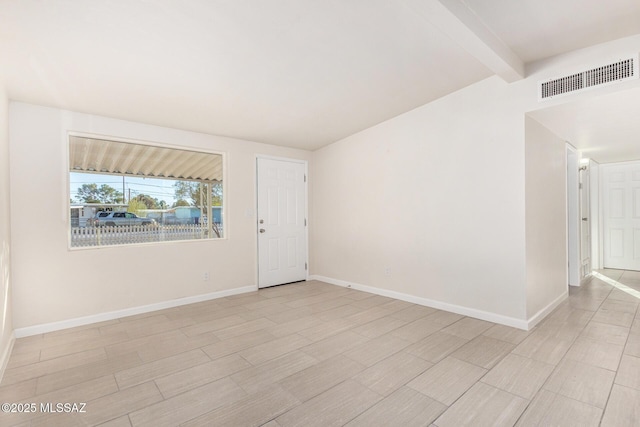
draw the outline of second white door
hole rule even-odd
[[[603,166],[603,181],[604,257],[604,268],[635,270],[640,270],[640,162],[623,163]]]
[[[307,275],[306,186],[305,163],[259,158],[257,162],[257,183],[258,281],[259,288],[305,280]]]

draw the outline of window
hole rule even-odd
[[[69,139],[70,227],[70,247],[74,248],[189,240],[216,239],[224,237],[223,207],[223,156],[219,154],[96,138],[71,135]]]

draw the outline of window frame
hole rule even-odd
[[[227,167],[227,152],[190,145],[179,145],[172,143],[157,141],[151,141],[92,133],[73,131],[67,131],[64,139],[65,147],[65,160],[64,164],[66,188],[65,192],[66,200],[64,204],[64,216],[66,224],[67,246],[68,251],[96,250],[114,248],[172,244],[181,244],[197,242],[201,243],[206,242],[225,241],[229,239],[229,226],[227,193],[228,189],[227,178],[228,174]],[[71,230],[72,226],[71,221],[71,175],[72,171],[70,163],[70,137],[90,138],[122,143],[135,144],[182,151],[190,151],[221,156],[222,176],[222,198],[221,215],[223,219],[222,224],[222,236],[213,238],[173,240],[116,244],[108,245],[84,246],[72,246]],[[176,181],[199,182],[198,180],[178,179],[172,179]],[[130,176],[125,175],[109,174],[115,176]],[[151,179],[158,179],[158,177],[147,177]],[[159,178],[170,180],[173,178]]]

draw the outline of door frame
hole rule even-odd
[[[579,156],[576,148],[567,142],[566,147],[566,168],[567,174],[566,185],[567,207],[566,213],[567,227],[567,282],[569,286],[580,286],[580,234],[579,211]]]
[[[593,237],[591,236],[593,229],[592,225],[593,219],[591,203],[591,179],[590,160],[587,158],[580,158],[579,163],[579,220],[580,234],[579,238],[580,244],[580,279],[581,283],[586,282],[591,276],[593,269]],[[588,270],[585,271],[584,265],[585,255],[588,259]],[[585,218],[588,223],[586,228],[584,224]],[[585,237],[585,230],[587,234]]]
[[[259,229],[258,218],[258,163],[259,159],[282,161],[303,164],[304,166],[304,172],[306,179],[304,183],[304,202],[305,210],[304,214],[307,222],[305,229],[305,247],[307,262],[307,268],[305,272],[305,281],[309,281],[310,269],[309,242],[309,230],[310,226],[309,213],[309,200],[308,191],[309,183],[308,160],[275,156],[260,154],[255,155],[254,181],[255,185],[254,192],[254,213],[253,217],[255,257],[255,285],[257,290],[261,289],[259,286],[259,252],[258,229]]]

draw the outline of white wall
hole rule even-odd
[[[215,292],[256,285],[256,258],[255,215],[255,200],[255,155],[261,154],[302,159],[310,158],[309,152],[233,139],[158,127],[13,102],[10,106],[11,210],[14,328],[23,328]],[[181,147],[221,151],[227,154],[227,170],[225,206],[227,210],[225,219],[227,239],[139,246],[126,246],[72,251],[68,249],[68,192],[67,135],[69,131],[81,132],[169,144]],[[202,274],[207,269],[210,273],[209,281],[202,281]]]
[[[314,180],[311,191],[314,209],[312,274],[388,290],[450,305],[449,309],[471,309],[478,318],[486,315],[495,320],[511,321],[525,318],[524,183],[524,117],[506,102],[487,102],[483,95],[490,93],[498,99],[506,98],[508,86],[497,78],[491,78],[314,152]],[[385,268],[390,268],[390,274],[385,276]]]
[[[550,302],[560,303],[568,295],[566,250],[567,238],[566,207],[566,173],[565,152],[566,142],[532,118],[527,117],[525,121],[525,176],[526,260],[527,318],[534,323],[544,317],[554,305],[549,306]]]
[[[542,247],[550,242],[556,247],[561,230],[556,220],[565,217],[565,207],[557,202],[564,185],[554,170],[557,152],[548,151],[538,175],[553,172],[554,193],[553,211],[538,211],[541,202],[532,200],[525,220],[525,114],[532,111],[639,86],[638,80],[539,102],[537,95],[538,82],[607,63],[640,50],[640,35],[549,59],[528,67],[528,78],[510,85],[495,77],[487,79],[314,152],[311,272],[315,277],[328,279],[336,283],[364,286],[383,294],[392,295],[486,319],[525,328],[537,322],[536,314],[551,310],[561,298],[557,282],[559,258],[565,263],[566,255],[541,256]],[[553,217],[553,227],[529,231],[529,239],[540,239],[526,244],[526,226],[544,223]],[[542,277],[554,277],[552,284],[546,283]]]
[[[10,222],[9,167],[9,146],[8,123],[8,101],[3,82],[0,76],[0,378],[8,360],[13,341],[12,303],[11,263],[10,249],[11,245]]]

